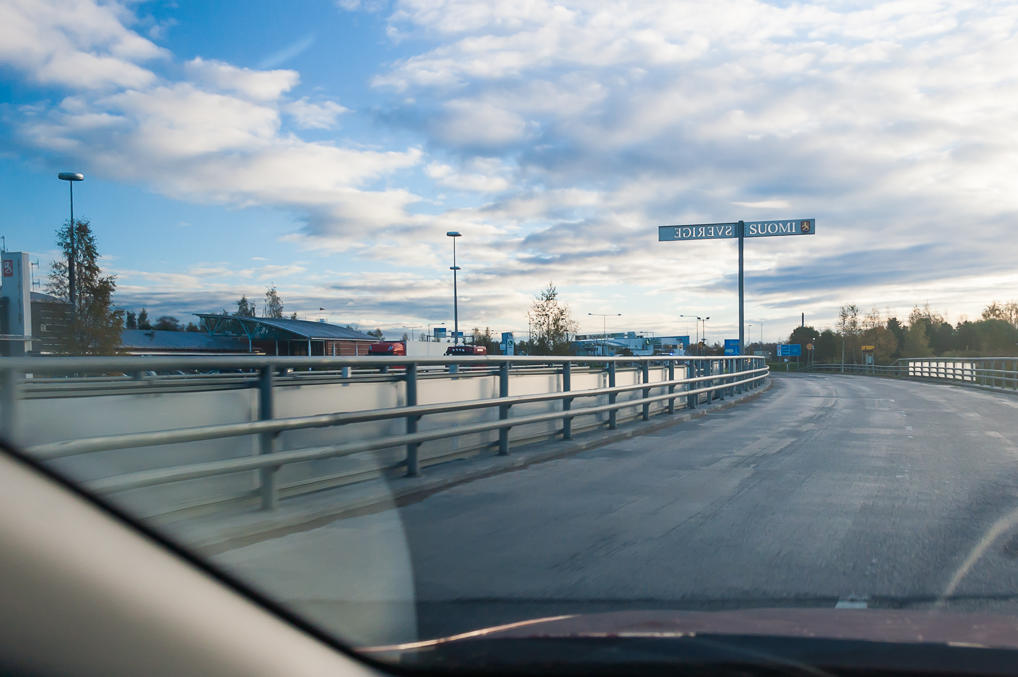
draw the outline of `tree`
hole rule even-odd
[[[996,301],[994,301],[982,311],[982,320],[1002,320],[1018,328],[1018,303],[1013,301],[1002,304]]]
[[[189,332],[199,332],[200,330],[198,326],[193,322],[189,322],[186,327],[186,331]]]
[[[477,328],[472,329],[472,343],[477,346],[482,346],[486,348],[488,354],[500,354],[500,349],[499,344],[495,339],[491,329],[486,327],[483,333]]]
[[[138,329],[138,325],[137,318],[136,314],[132,311],[127,311],[126,315],[125,328],[128,329]]]
[[[846,306],[842,306],[839,312],[839,318],[838,327],[842,340],[843,354],[846,361],[850,359],[854,362],[857,348],[859,344],[857,338],[859,331],[858,306],[851,304]]]
[[[550,281],[547,287],[537,294],[528,315],[532,331],[532,337],[528,347],[533,355],[568,355],[572,337],[575,333],[577,325],[572,319],[568,307],[559,304],[557,288]]]
[[[255,317],[255,310],[254,305],[249,302],[244,294],[238,302],[236,315],[243,317]]]
[[[1005,356],[1013,354],[1018,336],[1018,330],[1006,320],[1000,319],[987,319],[977,323],[980,339],[980,350],[983,356]]]
[[[274,285],[266,291],[265,296],[264,312],[266,318],[283,319],[283,304]],[[295,316],[290,319],[296,319]]]
[[[402,335],[401,340],[404,344],[408,342],[409,340],[408,334],[405,331]]]
[[[896,347],[891,356],[896,359],[902,356],[902,352],[907,331],[905,327],[900,322],[896,317],[892,317],[887,320],[886,327],[894,337],[896,342]]]
[[[157,319],[153,329],[168,331],[181,331],[180,321],[177,318],[170,316],[162,316]]]
[[[297,320],[298,318],[298,316],[296,312],[292,312],[289,318],[291,320]]]
[[[869,328],[862,332],[862,343],[874,346],[873,350],[874,362],[881,364],[890,364],[897,349],[897,340],[894,334],[884,326],[878,324]]]
[[[799,344],[803,346],[803,353],[805,356],[806,345],[814,342],[821,335],[813,326],[798,326],[791,333],[788,342],[791,344]]]
[[[142,308],[137,318],[137,328],[141,330],[151,330],[152,326],[146,309]]]
[[[924,323],[919,322],[910,325],[906,334],[903,351],[905,357],[926,357],[932,355],[932,350],[930,346]]]
[[[367,335],[372,336],[380,340],[384,340],[384,332],[379,328],[369,331],[365,332]]]
[[[840,350],[841,344],[836,333],[829,329],[825,329],[819,336],[815,342],[814,357],[814,362],[835,362],[840,360]]]
[[[68,324],[64,334],[60,338],[63,351],[78,355],[112,355],[120,345],[122,329],[124,325],[124,310],[112,310],[112,296],[116,288],[116,279],[114,275],[104,275],[98,263],[99,255],[97,245],[88,220],[77,220],[57,229],[57,244],[64,254],[63,260],[53,260],[47,289],[50,294],[69,302],[69,293],[67,259],[71,253],[71,236],[73,231],[75,246],[74,268],[75,272],[76,296],[73,311],[73,321]]]

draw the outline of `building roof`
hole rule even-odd
[[[268,338],[276,336],[281,331],[304,339],[321,340],[326,339],[364,341],[375,342],[379,340],[375,337],[353,329],[323,322],[318,322],[302,320],[266,318],[260,317],[242,317],[234,315],[228,315],[225,319],[234,320],[251,326],[255,333],[264,335]],[[201,319],[220,320],[224,319],[223,314],[196,313]]]
[[[70,305],[69,302],[52,295],[44,293],[32,291],[31,293],[30,300],[33,303],[48,303]]]
[[[242,337],[211,336],[203,332],[124,329],[121,334],[121,348],[129,350],[218,352],[248,352],[248,341]]]

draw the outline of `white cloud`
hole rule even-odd
[[[346,107],[331,101],[326,101],[319,103],[313,103],[305,97],[287,104],[284,108],[287,113],[293,117],[299,128],[306,129],[327,129],[335,126],[338,116],[349,111]]]
[[[297,85],[300,75],[294,70],[256,70],[234,66],[230,64],[214,60],[205,60],[200,57],[196,57],[186,64],[188,72],[198,83],[209,86],[215,90],[229,92],[257,101],[273,101]]]
[[[101,4],[68,0],[64,2],[46,3],[33,0],[9,0],[0,5],[0,63],[6,63],[23,72],[33,81],[79,89],[144,86],[155,81],[155,75],[138,63],[166,55],[165,51],[125,26],[123,21],[130,17],[117,3]]]

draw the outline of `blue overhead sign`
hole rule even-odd
[[[795,219],[791,220],[758,221],[744,222],[744,237],[759,237],[793,235],[812,235],[815,231],[815,219]]]
[[[780,357],[800,357],[802,353],[802,348],[801,344],[779,344],[777,347],[777,355]]]
[[[727,223],[698,224],[659,226],[659,241],[673,241],[738,238],[738,222]],[[815,219],[793,219],[789,220],[755,221],[744,222],[744,237],[759,237],[793,235],[812,235],[815,231]]]
[[[740,355],[740,343],[739,339],[724,339],[724,355]]]
[[[670,241],[729,238],[737,237],[737,223],[714,223],[712,224],[695,224],[671,226],[659,226],[659,241]]]

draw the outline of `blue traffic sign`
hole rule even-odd
[[[777,356],[794,357],[799,357],[802,353],[802,348],[801,344],[779,344],[777,347]]]
[[[659,241],[671,241],[738,238],[738,222],[726,223],[698,224],[659,226]],[[795,235],[811,235],[815,233],[815,219],[793,219],[789,220],[755,221],[744,222],[744,237],[761,237]]]
[[[739,339],[725,339],[724,344],[724,355],[739,355],[741,351],[740,350],[740,343]]]
[[[812,235],[815,231],[815,219],[795,219],[791,220],[759,221],[744,222],[744,237],[759,237],[793,235]]]
[[[737,237],[737,223],[714,223],[712,224],[696,224],[672,226],[659,226],[659,241],[672,241],[729,238]]]

